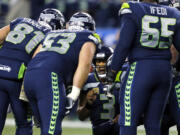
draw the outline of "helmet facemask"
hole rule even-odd
[[[109,47],[103,46],[100,51],[101,52],[99,52],[94,56],[93,63],[95,67],[94,70],[95,68],[95,72],[100,81],[105,84],[107,83],[106,77],[107,73],[107,66],[108,60],[112,54],[113,53],[113,49]]]
[[[95,62],[95,70],[97,75],[100,80],[100,81],[105,82],[106,80],[106,72],[107,74],[106,68],[106,64],[107,60],[103,59],[96,59]]]

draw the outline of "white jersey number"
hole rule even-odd
[[[142,46],[153,48],[156,48],[158,45],[158,48],[163,49],[169,48],[172,43],[172,37],[174,33],[174,32],[169,30],[168,27],[176,24],[176,19],[172,18],[166,18],[153,16],[145,15],[142,19],[142,31],[140,41]],[[152,29],[151,24],[157,24],[155,23],[160,23],[161,27],[160,31],[158,28],[153,28]],[[160,38],[161,37],[167,39],[168,37],[168,42],[161,41]]]
[[[33,49],[39,44],[44,37],[44,34],[40,31],[34,31],[33,27],[25,23],[21,23],[23,24],[18,24],[14,29],[12,32],[11,30],[6,39],[6,41],[7,41],[12,43],[16,45],[17,44],[21,44],[25,39],[27,34],[29,34],[33,32],[35,34],[28,42],[25,47],[26,52],[29,54],[30,54]]]
[[[68,50],[70,46],[70,43],[72,43],[76,37],[76,34],[74,33],[52,33],[48,34],[44,41],[43,46],[43,48],[39,51],[54,51],[60,54],[65,54]],[[64,38],[60,38],[56,43],[55,41],[56,37],[60,36]],[[61,45],[59,46],[51,46],[54,44]]]

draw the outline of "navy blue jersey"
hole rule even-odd
[[[94,73],[90,73],[92,74],[89,74],[88,79],[82,90],[82,92],[86,94],[89,90],[93,90],[97,93],[97,97],[93,104],[92,103],[92,108],[90,112],[90,119],[93,126],[96,126],[103,123],[113,119],[118,113],[119,115],[119,101],[118,103],[119,96],[119,92],[118,90],[114,90],[114,95],[111,96],[113,97],[108,97],[106,93],[106,91],[104,91],[105,85],[104,85],[99,81]]]
[[[45,34],[51,30],[46,27],[41,25],[37,22],[31,19],[27,18],[17,18],[10,23],[10,31],[7,36],[0,51],[0,77],[3,77],[7,79],[21,79],[22,77],[22,73],[25,68],[24,68],[31,59],[34,52],[38,45],[42,42],[45,35]]]
[[[128,56],[130,62],[146,59],[161,59],[170,60],[171,56],[170,49],[169,49],[172,43],[174,44],[176,48],[180,51],[180,45],[179,47],[180,40],[179,38],[180,34],[179,29],[180,31],[180,13],[177,9],[170,7],[162,5],[155,4],[142,2],[130,2],[128,3],[124,3],[121,8],[119,12],[120,16],[120,38],[115,50],[112,65],[112,69],[118,71],[122,65],[126,57]]]
[[[27,70],[30,70],[36,68],[41,68],[56,72],[60,74],[66,86],[68,85],[72,85],[72,80],[78,64],[79,55],[81,48],[85,42],[92,42],[96,45],[96,49],[97,51],[100,46],[100,42],[99,37],[97,38],[96,34],[90,31],[78,31],[60,30],[56,30],[58,31],[53,31],[48,33],[45,38],[44,40],[42,49],[40,51],[30,63]]]

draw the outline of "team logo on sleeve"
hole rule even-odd
[[[11,67],[5,65],[1,65],[0,63],[0,70],[6,71],[9,72],[11,71]]]
[[[99,41],[95,36],[91,35],[89,35],[88,38],[92,40],[97,44],[99,43]]]
[[[132,13],[132,9],[131,11],[130,6],[129,4],[125,2],[126,3],[123,3],[120,9],[118,14],[120,15]]]

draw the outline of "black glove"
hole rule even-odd
[[[33,124],[36,128],[40,128],[40,123],[34,115],[33,117],[33,121],[34,123]]]
[[[114,82],[116,76],[116,72],[114,72],[111,70],[110,69],[107,73],[107,82],[112,83]]]
[[[72,109],[75,103],[75,101],[69,97],[67,97],[66,100],[66,105],[65,110],[66,108],[65,115],[68,115]]]
[[[70,94],[72,90],[72,85],[70,85],[66,87],[66,95]]]
[[[178,73],[180,70],[180,55],[177,59],[176,63],[173,65],[173,69],[174,67]]]

